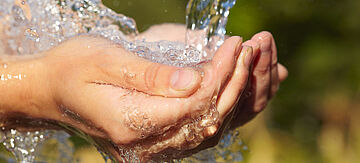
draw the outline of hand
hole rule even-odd
[[[233,129],[246,123],[256,116],[260,112],[265,108],[269,100],[275,95],[278,90],[280,82],[284,81],[288,74],[287,70],[284,66],[277,62],[277,52],[275,42],[273,36],[268,32],[262,32],[253,36],[251,40],[244,42],[242,52],[251,51],[255,60],[249,72],[249,79],[246,84],[238,77],[242,75],[245,78],[247,71],[240,71],[236,68],[230,80],[231,82],[225,86],[228,91],[227,93],[225,90],[218,101],[219,108],[226,108],[227,112],[230,108],[234,107],[229,114],[220,113],[225,121],[219,129],[216,135],[206,140],[196,148],[182,153],[187,155],[216,145],[227,125],[229,125],[231,129]],[[184,42],[186,29],[183,25],[170,24],[164,24],[160,25],[155,25],[139,36],[149,41],[170,40]],[[246,85],[245,90],[241,89],[232,89],[233,85],[236,85],[230,83],[235,83],[242,86]],[[234,103],[233,99],[237,99],[238,97],[240,99]],[[222,103],[226,106],[221,106]]]
[[[278,62],[277,55],[277,51],[274,39],[271,33],[267,32],[262,32],[253,36],[252,39],[245,42],[244,45],[252,47],[254,55],[258,56],[255,61],[253,67],[252,73],[250,77],[249,83],[243,95],[241,96],[236,108],[233,120],[231,122],[231,128],[235,128],[242,125],[246,123],[256,116],[260,112],[265,108],[269,100],[275,95],[279,88],[280,82],[284,81],[287,77],[288,73],[286,68]]]
[[[238,57],[241,47],[241,41],[239,37],[229,38],[218,51],[212,62],[205,63],[200,71],[204,73],[202,78],[199,72],[189,68],[178,68],[150,62],[129,53],[110,41],[100,38],[82,36],[68,41],[49,51],[45,52],[44,56],[31,59],[28,68],[35,63],[40,66],[36,69],[24,70],[31,82],[27,84],[29,91],[27,96],[32,98],[12,98],[8,96],[15,103],[21,104],[17,110],[8,110],[1,108],[4,112],[3,117],[13,114],[19,119],[23,118],[24,113],[27,117],[66,124],[78,128],[91,135],[105,139],[110,138],[116,145],[132,147],[139,144],[148,150],[139,150],[137,154],[144,159],[151,157],[151,155],[162,152],[172,148],[181,149],[189,149],[194,147],[206,138],[214,135],[230,108],[218,108],[220,113],[220,122],[196,133],[197,139],[190,141],[185,133],[186,125],[194,121],[194,119],[207,112],[212,105],[214,95],[223,90],[235,66],[241,66],[240,70],[247,71],[243,61],[245,53]],[[7,64],[12,67],[11,71],[17,71],[16,67],[24,67],[24,64],[14,61]],[[120,158],[116,150],[108,149],[116,157]],[[8,87],[4,87],[2,92],[11,92]],[[247,73],[241,79],[246,81]],[[24,81],[13,85],[23,85]],[[234,89],[244,88],[244,85]],[[32,109],[26,109],[32,104]],[[19,111],[23,113],[16,116]],[[8,101],[0,101],[1,104]],[[252,56],[248,59],[252,60]]]
[[[206,140],[196,148],[182,153],[187,156],[207,148],[215,146],[220,139],[227,126],[229,125],[230,129],[234,129],[248,122],[252,119],[265,108],[268,102],[275,94],[278,90],[280,82],[284,81],[286,78],[288,73],[286,68],[279,63],[277,63],[277,54],[276,47],[273,36],[268,32],[262,32],[253,36],[251,40],[246,41],[243,45],[243,53],[247,49],[252,49],[253,56],[256,56],[249,72],[249,79],[243,92],[238,94],[232,89],[227,89],[234,92],[232,93],[228,93],[227,98],[219,98],[225,100],[233,99],[236,94],[239,99],[237,103],[227,102],[222,102],[226,104],[234,104],[230,114],[226,116],[224,122],[217,133],[212,137]],[[241,81],[236,78],[237,74],[236,69],[230,80],[236,83]],[[231,87],[230,83],[225,87]]]
[[[227,40],[217,52],[212,62],[204,65],[202,70],[205,74],[200,87],[201,79],[198,72],[188,68],[185,70],[193,73],[192,80],[187,80],[179,83],[191,83],[184,89],[173,89],[171,74],[183,74],[178,72],[179,68],[152,63],[139,58],[106,40],[99,38],[81,37],[68,41],[46,53],[45,57],[39,59],[44,67],[40,70],[46,70],[45,77],[38,92],[48,92],[37,94],[40,102],[36,111],[26,112],[28,116],[41,119],[54,120],[76,127],[91,135],[110,139],[117,144],[129,146],[142,142],[141,145],[151,148],[148,152],[137,153],[145,159],[157,153],[163,153],[172,148],[186,150],[194,147],[205,139],[217,133],[228,114],[246,85],[249,71],[250,62],[255,58],[249,45],[242,49],[239,37],[234,37]],[[201,137],[190,144],[181,128],[209,108],[211,104],[212,96],[215,92],[220,92],[216,104],[219,114],[219,123],[209,127],[196,134]],[[167,142],[162,145],[154,145],[153,142],[162,142]],[[118,156],[115,150],[109,149],[114,156]],[[163,134],[172,135],[165,140]],[[190,79],[181,75],[180,79]],[[251,60],[245,62],[245,57]],[[243,52],[238,56],[241,48]]]
[[[139,150],[138,154],[145,160],[158,152],[162,153],[172,148],[181,149],[190,149],[201,143],[204,139],[215,134],[226,115],[230,111],[233,104],[227,105],[222,102],[216,104],[219,111],[219,123],[204,129],[199,133],[195,133],[198,137],[190,142],[184,131],[186,125],[205,112],[211,107],[213,95],[219,92],[223,92],[219,99],[228,96],[225,92],[231,93],[224,86],[228,84],[228,79],[236,67],[237,79],[243,84],[233,84],[228,89],[238,89],[239,93],[246,85],[247,76],[250,63],[253,58],[252,53],[245,52],[238,58],[241,48],[241,39],[237,37],[232,37],[225,42],[223,46],[219,49],[212,62],[204,64],[202,71],[204,75],[201,80],[199,73],[189,68],[184,68],[193,75],[190,89],[186,89],[186,94],[182,92],[181,96],[174,96],[168,88],[170,79],[160,80],[162,76],[169,76],[180,68],[172,67],[154,63],[139,58],[106,40],[98,38],[80,38],[68,41],[48,52],[44,63],[53,67],[49,74],[52,81],[55,98],[58,106],[64,113],[68,113],[66,122],[62,116],[57,120],[77,127],[88,133],[110,138],[115,144],[123,146],[134,146],[134,144],[146,147],[147,150]],[[233,95],[234,99],[225,101],[235,103],[238,95]],[[89,131],[88,126],[95,126]],[[185,78],[180,75],[179,79]],[[249,59],[245,63],[244,59]],[[60,80],[58,76],[63,76]],[[112,154],[116,156],[116,151]],[[145,83],[153,83],[148,85]]]
[[[246,89],[236,106],[234,117],[231,121],[231,128],[235,128],[244,124],[249,121],[265,108],[269,100],[275,95],[278,90],[280,82],[284,81],[287,77],[288,73],[286,68],[282,64],[278,63],[277,55],[277,51],[274,39],[271,33],[267,32],[261,32],[253,36],[251,40],[246,41],[243,45],[252,48],[253,56],[257,56],[255,60],[249,75],[250,77]],[[155,25],[150,28],[138,37],[148,40],[146,41],[157,41],[164,40],[184,42],[186,30],[185,26],[180,24],[162,24],[160,25]],[[232,95],[240,95],[233,91]],[[236,80],[235,78],[230,80]]]

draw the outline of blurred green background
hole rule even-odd
[[[263,113],[241,129],[242,138],[249,147],[249,151],[245,156],[244,162],[255,163],[286,163],[323,162],[327,163],[352,162],[360,162],[360,41],[360,0],[238,0],[236,5],[231,11],[227,29],[229,35],[239,35],[247,39],[256,33],[265,30],[270,31],[274,35],[278,49],[279,61],[289,69],[289,77],[281,86],[277,95]],[[105,4],[116,11],[132,17],[136,20],[140,31],[145,31],[150,25],[168,22],[185,23],[185,9],[187,0],[102,0]]]

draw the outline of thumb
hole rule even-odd
[[[135,55],[121,48],[112,48],[112,49],[105,50],[110,52],[104,52],[109,54],[114,57],[108,57],[108,61],[105,61],[106,65],[101,65],[102,69],[105,73],[106,77],[103,76],[102,79],[106,78],[108,82],[112,83],[118,86],[130,89],[135,89],[141,92],[147,93],[152,95],[156,95],[168,97],[184,97],[188,96],[192,94],[200,87],[201,77],[199,72],[191,68],[182,68],[151,62]]]

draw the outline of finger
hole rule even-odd
[[[220,46],[218,50],[216,52],[211,63],[212,69],[216,78],[213,78],[213,81],[220,81],[218,85],[219,89],[229,78],[228,78],[233,71],[233,69],[235,66],[235,61],[239,54],[240,53],[236,51],[240,51],[240,50],[242,43],[242,38],[238,36],[233,36],[226,40],[225,41],[222,46]]]
[[[158,95],[168,97],[186,97],[192,94],[200,87],[201,77],[199,72],[191,68],[181,68],[152,62],[136,56],[120,48],[109,48],[101,53],[110,54],[109,57],[104,57],[107,61],[101,63],[108,63],[105,65],[100,65],[101,69],[105,72],[100,81],[107,78],[107,82],[113,83],[118,86],[130,89],[133,89],[153,95]]]
[[[271,38],[265,33],[260,33],[255,35],[252,39],[253,40],[257,42],[260,46],[260,52],[259,56],[255,62],[254,73],[254,77],[253,79],[254,85],[252,89],[254,89],[254,109],[255,112],[259,112],[264,109],[267,103],[269,96],[271,75],[270,76],[271,70],[271,55],[272,51],[271,46]]]
[[[241,51],[242,40],[239,36],[235,36],[226,40],[219,48],[216,52],[215,56],[214,56],[212,61],[203,65],[203,69],[204,73],[202,81],[201,88],[196,92],[191,100],[194,102],[201,101],[205,98],[211,98],[216,94],[216,98],[220,91],[221,87],[227,83],[230,78],[230,75],[233,73],[235,65],[235,60],[239,54],[240,49]]]
[[[243,47],[241,51],[240,55],[237,60],[236,66],[232,76],[221,95],[218,101],[218,103],[217,107],[219,111],[220,117],[225,117],[229,113],[231,109],[235,104],[245,88],[247,84],[249,76],[249,72],[251,64],[258,53],[259,51],[259,46],[256,41],[249,40],[243,44]]]
[[[180,24],[176,24],[166,23],[165,24],[155,25],[152,26],[148,29],[142,33],[138,36],[139,38],[137,39],[146,39],[146,41],[152,42],[164,40],[171,41],[183,42],[185,41],[185,37],[184,33],[186,33],[186,29],[185,25]]]
[[[278,63],[279,78],[280,82],[283,82],[288,76],[288,71],[285,66],[281,65],[283,64]]]
[[[278,68],[278,63],[277,50],[274,38],[271,33],[267,32],[262,32],[264,35],[264,37],[270,37],[271,39],[271,68],[270,66],[271,72],[271,76],[270,83],[271,85],[269,98],[273,97],[275,95],[279,88],[279,84],[280,84],[278,73],[279,75]]]
[[[221,92],[222,86],[228,82],[230,76],[233,72],[236,64],[235,60],[237,59],[242,44],[242,40],[239,36],[235,36],[228,39],[220,46],[215,55],[212,61],[204,66],[204,70],[205,74],[203,78],[203,85],[201,89],[193,95],[200,97],[201,98],[192,98],[191,100],[195,103],[206,97],[210,96],[209,100],[214,95],[218,95],[217,93]],[[204,137],[208,137],[213,135],[217,132],[220,125],[218,123],[205,129],[203,133]]]

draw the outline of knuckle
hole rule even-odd
[[[264,75],[270,72],[272,62],[271,57],[270,55],[266,54],[260,57],[258,62],[256,64],[254,69],[255,73],[260,75]]]
[[[266,107],[268,101],[267,98],[263,98],[258,100],[255,102],[254,108],[254,112],[258,113],[264,110]]]
[[[152,65],[148,66],[145,72],[144,76],[145,86],[147,90],[151,90],[155,85],[155,80],[161,66],[158,64],[150,64]]]
[[[262,76],[267,75],[270,71],[270,66],[262,66],[260,67],[256,67],[254,71],[254,74],[257,76]]]

